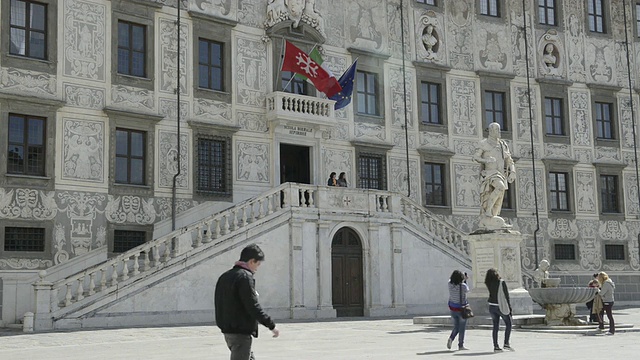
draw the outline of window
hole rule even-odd
[[[229,194],[228,176],[229,167],[228,143],[226,139],[203,138],[198,138],[198,168],[197,189],[202,192],[220,194]]]
[[[445,164],[430,163],[426,162],[424,168],[425,194],[426,196],[425,201],[425,205],[446,206],[445,168]]]
[[[480,0],[480,14],[485,15],[496,17],[500,17],[499,0]]]
[[[440,110],[441,105],[440,84],[427,82],[422,82],[421,100],[422,112],[421,111],[422,119],[422,123],[427,124],[442,124],[442,120]]]
[[[437,4],[436,5],[436,0],[417,0],[418,4],[419,3],[430,5],[436,6]]]
[[[558,98],[545,98],[545,110],[546,132],[549,135],[557,135],[564,136],[565,134],[563,116],[563,103],[562,99]]]
[[[501,131],[508,131],[507,123],[505,120],[505,115],[506,111],[505,104],[505,93],[501,92],[485,91],[485,111],[486,123],[487,127],[492,122],[500,123]]]
[[[625,260],[625,246],[622,244],[605,244],[605,260]]]
[[[46,120],[43,118],[12,114],[9,114],[9,132],[7,162],[7,173],[27,175],[44,176],[46,159],[45,138]]]
[[[379,115],[377,100],[377,74],[361,71],[357,71],[357,100],[358,98],[357,109],[358,113],[370,115]]]
[[[282,84],[282,88],[284,92],[303,95],[308,95],[308,86],[307,81],[297,76],[293,73],[289,71],[282,71],[282,80],[281,78]]]
[[[10,23],[10,54],[19,55],[40,59],[45,59],[47,55],[47,5],[32,1],[24,0],[11,0]]]
[[[602,213],[619,213],[618,188],[618,177],[615,175],[600,175],[600,185],[602,208]]]
[[[114,234],[113,253],[120,253],[125,252],[146,242],[146,232],[142,231],[116,230],[114,230]]]
[[[640,36],[640,3],[636,3],[636,33],[639,38]]]
[[[13,227],[5,227],[5,234],[4,251],[38,252],[44,252],[45,248],[45,228]]]
[[[587,0],[588,4],[588,14],[589,30],[592,32],[605,33],[604,11],[604,7],[603,0]]]
[[[138,185],[145,185],[145,160],[146,132],[123,129],[116,129],[116,137],[115,182],[118,183]]]
[[[364,153],[359,155],[358,162],[358,168],[359,188],[372,189],[384,190],[386,185],[384,180],[384,156],[377,154],[366,154]]]
[[[556,5],[555,0],[538,0],[538,6],[539,22],[540,24],[553,26],[557,25],[556,20]]]
[[[224,91],[223,72],[223,45],[220,43],[203,39],[199,39],[199,68],[198,72],[199,80],[199,87],[202,88],[220,91]]]
[[[118,73],[121,74],[142,77],[146,77],[146,26],[124,21],[118,21]]]
[[[548,175],[548,180],[550,196],[550,200],[551,210],[562,211],[569,211],[569,200],[568,177],[568,173],[556,172],[550,172]]]
[[[595,102],[596,117],[597,137],[600,139],[615,139],[613,126],[612,111],[613,104],[607,103]]]
[[[555,260],[576,260],[576,256],[575,245],[573,244],[554,244],[555,256]]]

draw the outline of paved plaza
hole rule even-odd
[[[376,359],[462,359],[466,358],[523,359],[637,359],[640,351],[640,308],[615,309],[614,315],[618,323],[634,324],[634,331],[622,331],[613,336],[592,336],[595,332],[589,334],[545,331],[541,332],[515,329],[511,342],[516,351],[494,354],[492,350],[491,331],[485,327],[468,329],[465,344],[470,351],[448,351],[445,345],[450,328],[413,325],[411,318],[377,320],[369,319],[340,321],[290,322],[279,323],[281,338],[272,339],[270,333],[261,327],[261,337],[253,343],[257,360]],[[186,326],[174,327],[111,329],[27,334],[15,331],[0,331],[0,360],[42,360],[103,359],[208,359],[225,360],[230,358],[221,334],[216,326]]]

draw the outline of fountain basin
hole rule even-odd
[[[584,303],[593,299],[597,292],[597,288],[591,288],[587,287],[581,288],[574,287],[568,288],[557,287],[555,288],[535,288],[527,289],[533,301],[543,306],[547,304],[569,304]]]

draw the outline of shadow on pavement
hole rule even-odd
[[[449,331],[445,329],[433,328],[424,328],[420,329],[412,330],[401,331],[387,332],[388,334],[395,335],[409,334],[416,333],[433,333],[447,331],[447,332]]]
[[[472,352],[474,353],[466,352],[458,352],[453,355],[458,356],[480,356],[496,354],[492,351],[487,351],[483,352]]]
[[[420,353],[416,353],[416,355],[432,355],[439,354],[452,353],[452,351],[448,350],[442,350],[438,351],[433,351]]]

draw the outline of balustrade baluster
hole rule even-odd
[[[142,271],[146,271],[149,270],[150,266],[150,261],[151,247],[144,252],[143,268]]]
[[[231,211],[231,215],[233,220],[231,226],[232,224],[232,231],[234,231],[238,229],[239,228],[238,223],[238,210],[236,209]]]
[[[156,267],[160,265],[160,258],[159,245],[156,245],[152,247],[153,262],[151,265],[152,267]]]
[[[86,276],[83,276],[77,280],[78,282],[78,286],[76,292],[76,301],[79,301],[83,299],[84,297],[84,290],[83,285],[85,277]]]
[[[117,269],[118,265],[115,261],[112,265],[113,270],[112,268],[111,282],[111,286],[117,286],[118,282],[118,274]]]
[[[259,210],[258,213],[258,218],[261,219],[264,217],[263,204],[263,199],[261,198],[257,200]]]
[[[100,291],[104,291],[106,288],[106,269],[102,268],[103,269],[100,269],[101,274],[100,285]]]
[[[291,204],[288,193],[284,191],[282,191],[281,193],[280,191],[281,201],[279,201],[279,204],[282,204],[282,207],[290,206]]]
[[[90,279],[88,289],[88,295],[90,296],[95,294],[95,280],[96,272],[93,272],[89,275]]]
[[[72,302],[72,283],[68,283],[66,284],[67,288],[65,296],[65,301],[64,303],[65,307],[68,306],[70,306]]]
[[[129,277],[128,275],[129,271],[128,266],[128,262],[129,258],[125,258],[124,257],[123,262],[122,279],[123,281],[128,279]]]
[[[164,242],[164,246],[165,244],[162,260],[162,262],[165,263],[170,259],[171,255],[171,249],[172,239],[168,239],[168,240]]]
[[[308,190],[309,197],[308,202],[308,207],[315,207],[314,202],[314,198],[315,192],[312,190]]]
[[[203,238],[203,226],[201,225],[199,226],[198,226],[196,230],[197,232],[195,243],[195,247],[197,248],[197,247],[201,246]]]
[[[203,241],[204,243],[208,243],[211,242],[212,238],[212,234],[211,225],[212,221],[210,220],[205,223],[205,229],[203,230],[204,234]]]
[[[383,195],[382,198],[383,199],[382,204],[382,208],[383,212],[388,212],[388,197],[387,195]]]
[[[241,222],[241,226],[243,227],[247,225],[247,213],[248,207],[245,205],[240,209],[241,213],[241,218],[240,216]]]
[[[215,218],[217,219],[214,219],[215,226],[214,227],[214,231],[212,235],[214,240],[220,237],[221,231],[220,218]]]
[[[138,253],[134,254],[133,272],[132,275],[135,276],[139,274],[140,273],[139,268],[139,259],[140,253]]]
[[[274,195],[273,194],[266,196],[267,214],[268,216],[274,212],[274,208],[273,199]]]

